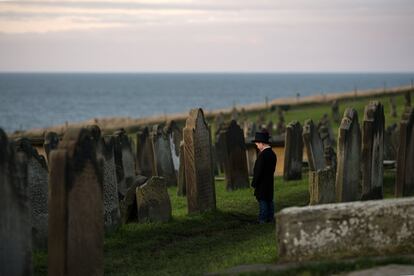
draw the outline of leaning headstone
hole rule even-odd
[[[354,202],[314,206],[286,208],[276,214],[276,236],[278,252],[278,259],[283,262],[299,262],[310,260],[321,260],[355,258],[360,258],[364,256],[381,256],[414,252],[414,203],[412,197],[402,199],[392,199]]]
[[[184,141],[181,141],[180,146],[180,153],[181,151],[180,158],[180,164],[178,176],[177,193],[178,196],[185,196],[186,194],[186,187],[185,172],[184,145]]]
[[[21,152],[26,155],[27,163],[27,177],[32,219],[32,231],[33,249],[47,249],[48,229],[48,170],[45,158],[38,154],[37,150],[33,147],[28,139],[24,138],[21,138],[16,141],[16,151]]]
[[[27,162],[25,154],[21,152],[15,152],[13,143],[9,142],[4,130],[0,129],[0,275],[32,275],[32,240],[31,217],[29,191],[27,175]]]
[[[68,128],[57,149],[51,152],[50,157],[49,192],[49,233],[48,256],[48,275],[103,275],[104,214],[103,205],[103,191],[101,166],[97,160],[96,149],[96,144],[90,130],[85,128],[79,129]]]
[[[172,156],[170,139],[164,131],[162,126],[158,125],[154,125],[152,133],[150,134],[153,145],[154,153],[154,157],[155,163],[157,167],[157,176],[163,176],[168,186],[177,186],[177,175],[174,166]]]
[[[120,202],[121,223],[124,224],[131,222],[137,222],[138,218],[137,209],[136,194],[136,190],[138,186],[142,185],[146,182],[148,178],[146,176],[142,176],[138,175],[133,179],[129,178],[128,181],[131,183],[128,183],[128,188],[125,195]]]
[[[285,181],[292,180],[302,179],[302,172],[303,150],[302,127],[298,121],[293,121],[287,125],[285,137],[284,162],[284,166],[283,177]]]
[[[137,143],[136,147],[137,151],[136,155],[137,157],[137,175],[143,175],[148,177],[152,176],[157,175],[156,167],[155,165],[153,145],[150,138],[148,127],[146,127],[136,133],[137,137]]]
[[[114,152],[116,169],[117,179],[118,191],[120,198],[124,197],[130,185],[135,177],[135,160],[132,147],[130,138],[126,134],[125,130],[121,129],[114,133]]]
[[[186,125],[183,131],[184,141],[184,149],[186,185],[188,208],[189,213],[200,212],[211,209],[215,209],[216,203],[214,177],[212,166],[212,156],[210,130],[204,118],[203,110],[201,109],[192,109],[186,121]]]
[[[335,169],[331,167],[325,167],[327,168],[316,171],[309,171],[309,188],[310,200],[309,204],[311,205],[331,203],[335,202]]]
[[[361,133],[356,109],[351,108],[346,108],[339,130],[338,141],[338,160],[336,176],[336,201],[339,202],[355,201],[360,199],[361,195],[360,187],[361,167]]]
[[[138,218],[138,223],[153,222],[166,222],[170,220],[172,216],[172,209],[170,200],[166,184],[163,177],[151,177],[144,185],[136,187],[136,195]]]
[[[46,157],[49,162],[49,155],[50,151],[56,149],[58,146],[59,142],[59,138],[56,132],[47,132],[44,137],[44,145],[43,145],[45,152]]]
[[[384,112],[383,105],[377,101],[371,101],[365,108],[362,137],[362,200],[373,199],[379,199],[383,198],[383,162],[384,140]]]
[[[325,168],[326,166],[324,155],[324,149],[323,144],[318,131],[315,126],[312,120],[308,120],[304,122],[303,133],[303,140],[307,153],[309,166],[311,171],[317,171]]]
[[[226,190],[233,190],[241,188],[245,188],[249,187],[248,170],[247,166],[246,151],[245,141],[244,139],[243,132],[239,126],[236,121],[232,120],[231,122],[221,129],[218,143],[221,147],[223,159],[225,177],[226,181]]]
[[[395,186],[396,188],[395,193],[397,197],[406,196],[414,196],[414,108],[410,107],[406,107],[406,108],[400,123],[400,139],[398,151],[397,162],[397,172]]]
[[[180,129],[175,121],[171,120],[167,124],[165,128],[165,132],[170,141],[170,148],[171,152],[172,160],[176,174],[177,175],[179,170],[180,164],[180,144],[183,138],[182,135],[182,129]]]
[[[114,138],[111,136],[103,136],[98,144],[98,156],[101,158],[103,167],[103,184],[104,216],[104,221],[105,229],[108,233],[114,230],[121,224],[120,208],[119,206],[118,193],[118,188],[117,183],[115,162],[114,153]]]

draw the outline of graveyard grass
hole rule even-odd
[[[104,248],[105,262],[105,275],[198,275],[210,272],[219,272],[235,266],[247,264],[276,264],[277,258],[275,224],[260,225],[256,223],[258,207],[251,188],[227,192],[223,180],[216,180],[216,191],[217,209],[203,214],[187,215],[187,205],[186,198],[176,196],[176,187],[170,187],[169,192],[173,210],[173,218],[169,223],[128,224],[121,227],[114,233],[106,235]],[[280,275],[323,275],[366,268],[391,263],[414,264],[413,259],[393,256],[388,256],[377,260],[362,258],[351,262],[339,261],[322,262],[314,264],[304,264],[281,273]],[[276,212],[287,207],[308,205],[309,199],[307,173],[303,173],[303,180],[284,182],[281,177],[275,177],[275,190]],[[302,124],[305,119],[311,118],[318,121],[324,113],[330,114],[330,105],[309,106],[290,110],[285,115],[286,121],[297,120]],[[47,252],[37,251],[34,255],[34,263],[35,275],[47,275]],[[389,97],[378,98],[385,106],[386,126],[399,120],[403,109],[403,96],[397,96],[398,118],[390,118]],[[395,172],[386,170],[384,177],[384,193],[386,198],[393,197],[394,191]],[[340,102],[341,115],[348,105],[357,109],[360,123],[363,117],[363,107],[368,103],[368,99],[358,101]],[[338,125],[333,125],[336,134]],[[258,115],[252,113],[252,118]],[[255,273],[265,275],[265,273]]]

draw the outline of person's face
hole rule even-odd
[[[264,144],[260,142],[255,142],[256,145],[260,152],[261,150],[262,152],[264,145]]]

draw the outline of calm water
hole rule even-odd
[[[414,77],[414,73],[394,74],[253,74],[80,74],[28,74],[16,74],[0,74],[0,126],[8,132],[25,129],[49,126],[66,122],[75,122],[97,117],[121,116],[140,117],[172,113],[185,112],[194,107],[201,107],[207,110],[229,107],[235,105],[264,102],[266,97],[270,99],[282,97],[294,97],[298,92],[302,96],[315,94],[348,91],[354,90],[354,88],[363,89],[408,85]]]

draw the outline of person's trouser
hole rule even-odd
[[[272,222],[274,219],[274,204],[273,200],[269,201],[263,200],[258,200],[259,204],[259,223]]]

